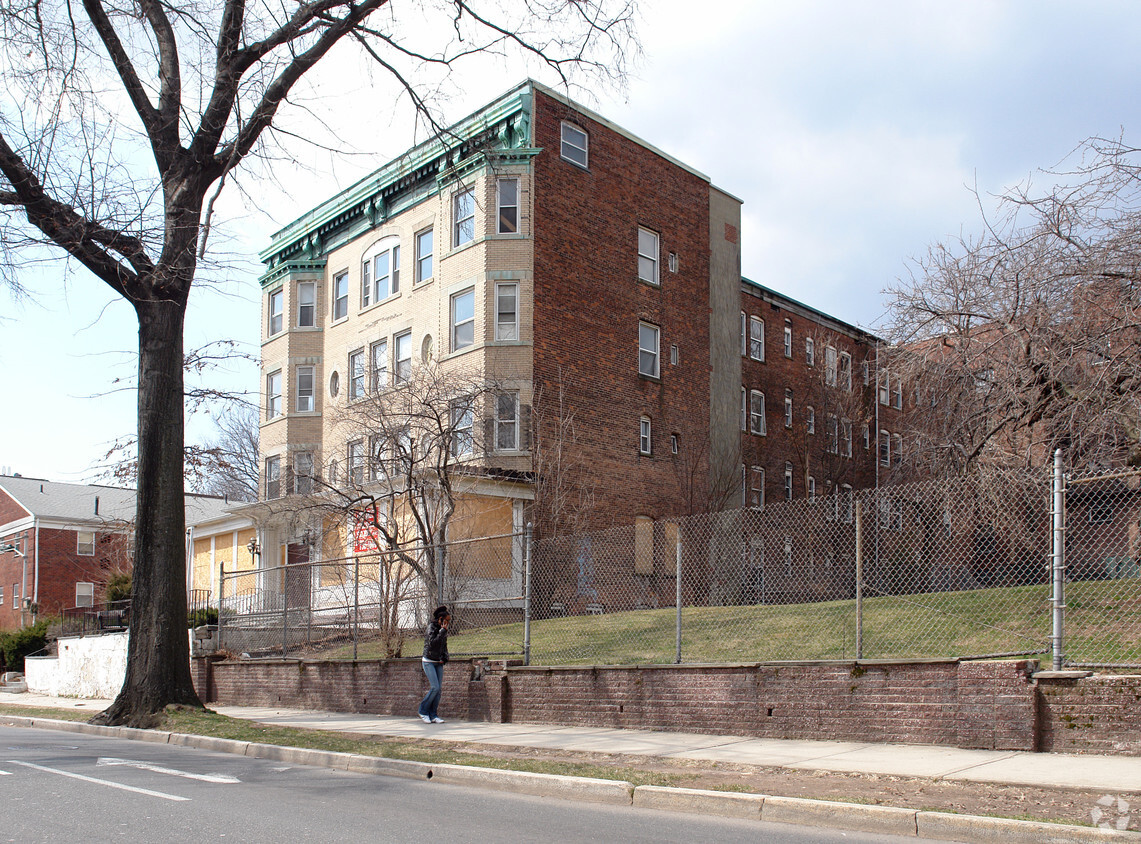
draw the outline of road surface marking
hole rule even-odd
[[[231,784],[241,783],[237,777],[219,774],[198,774],[165,767],[141,761],[121,759],[109,757],[100,757],[97,761],[97,766],[128,766],[163,774],[178,776],[191,779],[214,783]]]
[[[173,795],[141,788],[134,787],[70,772],[14,760],[8,760],[7,763],[21,766],[44,772],[51,773],[95,784],[103,785],[122,790],[175,801],[189,801],[189,798]]]

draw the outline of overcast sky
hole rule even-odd
[[[598,90],[585,105],[710,177],[714,184],[743,200],[743,272],[748,277],[854,324],[875,330],[884,310],[881,292],[933,243],[980,229],[972,185],[992,195],[1057,162],[1090,135],[1117,136],[1138,144],[1136,81],[1141,78],[1141,5],[1133,2],[984,2],[903,0],[899,2],[716,0],[702,4],[703,18],[684,0],[643,0],[640,34],[644,55],[625,91]],[[0,471],[67,481],[91,481],[111,441],[134,430],[134,395],[115,386],[134,372],[135,319],[129,308],[90,276],[49,271],[26,278],[36,297],[18,303],[0,290],[0,366],[8,400],[0,419]],[[257,355],[259,324],[257,253],[276,229],[406,149],[416,139],[410,120],[360,73],[346,73],[343,63],[312,82],[328,113],[321,119],[354,155],[301,154],[307,169],[279,168],[279,186],[246,180],[247,198],[229,197],[226,249],[234,255],[217,284],[196,289],[188,316],[187,347],[229,337]],[[449,120],[463,117],[530,75],[552,82],[522,65],[473,67],[444,109]],[[220,379],[230,387],[257,391],[257,368],[235,366]],[[209,420],[194,419],[189,430],[192,440],[210,435]]]

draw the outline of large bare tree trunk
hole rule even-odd
[[[138,495],[133,591],[149,599],[132,603],[127,669],[124,685],[113,705],[96,719],[100,722],[146,727],[167,704],[202,705],[195,691],[190,673],[188,636],[186,632],[185,543],[183,480],[183,335],[184,299],[135,303],[139,322],[138,455]]]

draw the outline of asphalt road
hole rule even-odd
[[[392,842],[620,842],[772,842],[776,844],[843,841],[865,844],[906,840],[889,837],[597,805],[300,766],[179,747],[32,729],[0,728],[0,841],[19,842],[196,842],[369,841]]]

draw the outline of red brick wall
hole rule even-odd
[[[1040,750],[1064,753],[1085,752],[1141,756],[1141,675],[1107,676],[1096,675],[1080,679],[1044,679],[1039,681],[1040,702],[1039,719],[1041,727]]]
[[[596,485],[593,527],[631,523],[636,515],[656,517],[680,512],[687,508],[678,478],[678,460],[670,452],[670,435],[677,432],[691,460],[707,461],[709,406],[709,183],[657,154],[537,91],[534,112],[534,145],[544,149],[534,160],[535,197],[534,220],[534,379],[541,396],[557,396],[560,374],[569,385],[580,457],[590,469]],[[638,375],[638,320],[660,326],[661,379],[646,379]],[[637,281],[638,225],[659,232],[660,288]],[[567,119],[589,133],[589,171],[560,159],[561,120]],[[653,455],[639,455],[639,419],[644,414],[652,418]],[[668,254],[678,254],[678,273],[669,273]],[[670,345],[679,346],[679,365],[670,365]]]
[[[916,743],[991,749],[1033,750],[1037,746],[1037,694],[1027,661],[876,664],[841,663],[770,666],[629,666],[484,669],[470,662],[454,662],[445,669],[441,716],[471,720],[679,730],[776,738]],[[196,671],[199,693],[221,704],[294,707],[324,710],[413,716],[427,685],[419,661],[363,662],[291,662],[249,660],[212,663],[212,672]],[[1099,749],[1090,739],[1099,731],[1088,728],[1085,745],[1071,744],[1070,750]]]

